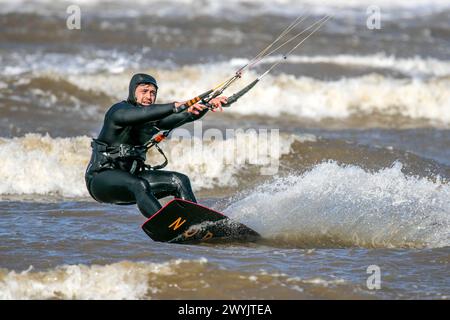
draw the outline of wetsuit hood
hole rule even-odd
[[[136,105],[136,101],[135,92],[137,86],[144,83],[147,84],[151,84],[155,86],[158,90],[158,86],[155,78],[147,74],[146,74],[141,73],[133,75],[133,76],[130,81],[129,88],[129,94],[126,102]]]

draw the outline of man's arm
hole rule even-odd
[[[186,123],[194,121],[199,119],[207,113],[209,109],[200,103],[196,103],[187,110],[189,111],[181,113],[168,116],[161,120],[158,124],[158,128],[165,130],[172,129],[180,126]],[[213,112],[216,110],[222,111],[222,104],[227,104],[227,97],[217,97],[210,100],[209,103],[214,109]],[[184,104],[182,103],[175,103],[175,107],[178,104]]]
[[[205,110],[200,111],[198,115],[192,113],[184,112],[176,114],[173,114],[166,117],[159,121],[157,127],[160,129],[167,130],[175,128],[185,124],[186,123],[194,121],[199,119],[205,115],[208,111],[208,109],[203,109]]]
[[[124,102],[117,110],[115,110],[111,116],[111,118],[115,124],[122,126],[135,125],[164,118],[172,114],[176,111],[174,103],[166,104],[155,104],[148,107],[136,107],[131,105]]]

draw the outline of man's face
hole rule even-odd
[[[136,99],[137,103],[146,106],[150,105],[154,103],[156,99],[157,90],[155,86],[151,84],[141,84],[136,87],[135,94]]]

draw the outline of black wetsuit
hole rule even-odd
[[[202,110],[198,115],[185,112],[177,113],[173,104],[153,104],[149,106],[141,106],[137,105],[134,93],[137,86],[142,83],[154,83],[147,78],[153,78],[144,74],[137,74],[130,80],[128,100],[113,105],[106,113],[103,127],[97,139],[92,140],[93,153],[85,175],[86,182],[89,192],[94,199],[101,202],[120,204],[136,204],[143,215],[149,217],[159,210],[161,206],[158,199],[171,195],[180,198],[196,202],[189,179],[186,175],[177,172],[158,170],[152,170],[145,166],[145,152],[141,154],[129,153],[122,157],[117,157],[113,160],[105,155],[105,150],[117,150],[120,146],[131,147],[142,146],[161,130],[171,129],[201,118],[209,109]]]

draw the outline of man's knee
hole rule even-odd
[[[190,184],[190,180],[188,176],[184,174],[176,172],[174,172],[174,179],[178,185],[183,186],[189,186]]]
[[[134,184],[133,188],[135,193],[148,192],[152,191],[151,190],[150,184],[146,180],[142,179],[138,179]]]

